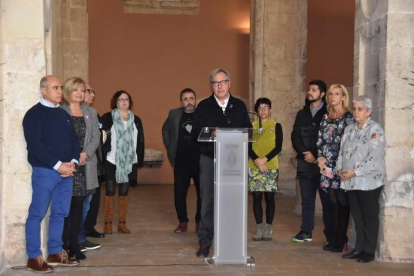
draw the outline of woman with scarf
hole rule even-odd
[[[104,153],[106,157],[106,173],[105,184],[106,190],[104,202],[104,211],[105,221],[104,234],[112,234],[112,225],[114,201],[116,183],[118,183],[118,232],[127,234],[131,232],[126,226],[126,219],[129,201],[128,193],[130,180],[137,179],[137,169],[138,165],[142,166],[144,157],[144,136],[142,123],[139,117],[135,116],[131,109],[133,106],[133,102],[129,93],[122,89],[114,94],[111,100],[111,112],[107,113],[102,116],[102,127],[106,132],[106,140],[104,143]]]

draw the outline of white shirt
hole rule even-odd
[[[111,129],[111,150],[108,154],[107,157],[107,161],[108,161],[113,164],[116,165],[116,150],[117,146],[116,132],[114,126],[112,126]],[[134,152],[136,152],[137,142],[138,132],[138,128],[137,130],[136,126],[134,122],[134,139]],[[125,129],[127,125],[127,121],[123,121],[124,123],[124,129]],[[135,153],[135,164],[137,161],[137,156]]]
[[[216,94],[213,94],[219,106],[222,108],[223,112],[224,113],[228,103],[230,94],[228,91],[227,97],[224,101],[224,104],[222,104],[220,100],[214,95]]]

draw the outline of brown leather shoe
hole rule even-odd
[[[61,252],[51,255],[50,254],[47,260],[49,265],[54,266],[75,266],[79,265],[79,261],[77,260],[73,260],[69,258],[68,253],[64,250],[61,251]]]
[[[42,256],[41,255],[35,258],[28,259],[26,270],[27,268],[27,270],[39,273],[49,273],[53,272],[53,268],[45,262]]]
[[[182,233],[187,232],[188,224],[188,222],[180,222],[176,229],[173,231],[176,233]]]

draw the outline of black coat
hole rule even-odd
[[[240,128],[252,128],[252,125],[248,115],[246,106],[241,100],[230,95],[224,114],[222,109],[218,104],[213,94],[209,98],[205,99],[199,103],[195,112],[194,119],[193,128],[191,132],[192,138],[195,142],[196,141],[203,127]],[[199,143],[200,152],[205,155],[212,158],[214,157],[214,143],[204,142]]]
[[[298,112],[296,117],[291,136],[292,144],[297,153],[296,159],[298,159],[297,172],[297,176],[300,177],[310,178],[320,176],[320,170],[317,164],[311,164],[305,161],[304,162],[304,157],[303,152],[310,151],[316,159],[318,156],[317,149],[317,145],[318,133],[320,125],[323,115],[327,113],[326,105],[325,103],[313,118],[310,109],[310,104],[307,104],[303,109]]]

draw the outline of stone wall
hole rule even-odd
[[[0,37],[1,61],[0,65],[1,71],[0,92],[1,90],[0,127],[0,186],[1,216],[0,221],[1,225],[0,234],[0,271],[6,265],[24,265],[26,260],[25,245],[25,222],[29,204],[31,200],[31,169],[27,161],[27,153],[21,125],[23,117],[26,111],[39,100],[40,93],[39,86],[39,81],[46,73],[45,43],[44,20],[44,0],[1,0],[1,32]]]
[[[155,14],[175,14],[194,15],[198,15],[200,6],[200,0],[123,0],[124,8],[124,12],[127,13]]]
[[[29,108],[39,101],[40,97],[39,81],[44,75],[53,74],[63,81],[71,76],[79,76],[88,80],[88,37],[86,0],[1,0],[0,55],[1,59],[0,92],[0,204],[0,273],[4,266],[21,265],[25,264],[27,258],[25,248],[25,224],[28,208],[31,201],[31,168],[27,161],[27,153],[26,146],[21,125],[24,115]],[[42,246],[43,252],[47,257],[46,239],[47,233],[48,215],[42,223]]]
[[[250,74],[250,91],[251,107],[259,97],[268,97],[272,102],[272,118],[281,123],[284,134],[283,150],[279,156],[280,176],[280,188],[282,192],[291,195],[295,195],[295,181],[296,169],[291,165],[290,158],[296,155],[291,143],[290,136],[296,114],[304,103],[305,89],[304,81],[305,77],[307,30],[307,1],[299,0],[286,1],[282,0],[267,1],[263,0],[252,0]]]
[[[88,28],[87,0],[52,0],[52,7],[53,16],[52,21],[52,49],[53,55],[51,56],[53,65],[53,73],[63,82],[69,78],[75,76],[80,77],[87,81],[89,80],[89,51]]]
[[[413,189],[414,177],[414,88],[407,83],[413,82],[414,58],[414,2],[407,0],[376,1],[372,0],[356,0],[355,13],[354,88],[354,97],[358,95],[368,95],[373,101],[373,119],[382,125],[386,134],[387,144],[386,163],[388,182],[381,199],[380,232],[377,256],[385,260],[400,261],[414,261],[414,193]]]

